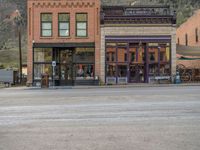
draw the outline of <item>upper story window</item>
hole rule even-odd
[[[198,33],[198,28],[195,29],[195,34],[196,42],[200,41],[199,40]]]
[[[188,46],[188,34],[185,34],[185,45]]]
[[[77,13],[76,16],[76,36],[79,37],[87,37],[87,25],[88,19],[87,21],[88,18],[86,13]]]
[[[42,13],[41,16],[41,36],[44,37],[51,37],[52,35],[52,14],[50,13]]]
[[[180,45],[180,39],[178,37],[178,45]]]
[[[70,15],[67,13],[60,13],[58,16],[59,31],[59,36],[62,37],[68,37],[70,34]]]

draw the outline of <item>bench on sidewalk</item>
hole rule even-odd
[[[155,76],[154,80],[155,79],[160,85],[161,81],[169,81],[170,82],[171,81],[171,77],[169,76]]]

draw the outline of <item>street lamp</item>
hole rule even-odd
[[[22,55],[21,40],[21,26],[24,24],[23,19],[19,11],[20,10],[16,10],[16,15],[14,19],[14,22],[17,27],[18,36],[19,46],[19,70],[20,84],[22,84]]]

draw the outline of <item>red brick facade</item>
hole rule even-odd
[[[52,0],[28,0],[28,82],[32,84],[33,74],[33,44],[36,43],[58,43],[56,44],[63,43],[75,43],[73,44],[80,43],[95,43],[95,74],[97,77],[100,73],[100,17],[99,19],[100,13],[100,1],[96,0],[58,0],[60,1]],[[75,14],[77,13],[87,13],[88,15],[88,28],[87,26],[88,32],[88,36],[85,38],[80,38],[76,37],[76,28],[75,21],[76,23]],[[58,36],[58,13],[69,13],[70,15],[70,36],[65,38],[61,37]],[[53,20],[52,23],[52,37],[41,37],[40,32],[41,34],[41,22],[40,24],[41,18],[40,19],[41,13],[52,13]]]
[[[200,46],[200,10],[196,11],[194,15],[191,17],[177,29],[177,44],[181,45],[192,46]]]

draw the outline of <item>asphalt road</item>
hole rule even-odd
[[[183,87],[177,87],[119,88],[76,89],[44,90],[16,89],[0,89],[0,150],[200,150],[200,86],[185,86]]]

